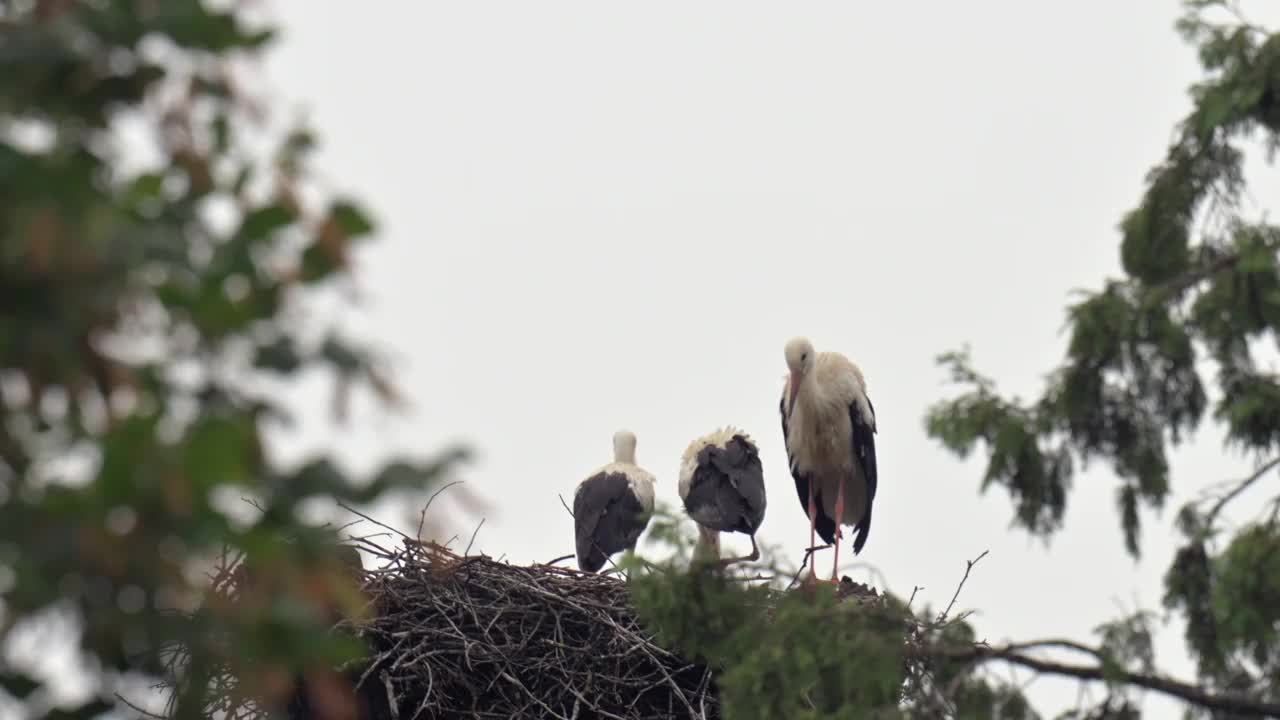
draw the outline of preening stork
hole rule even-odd
[[[827,543],[835,545],[832,580],[836,580],[842,524],[852,526],[857,533],[852,547],[855,554],[859,554],[868,539],[877,484],[877,467],[875,446],[876,418],[861,370],[844,355],[833,352],[817,353],[807,338],[794,338],[785,345],[785,359],[790,370],[780,403],[783,432],[790,468],[801,504],[809,515],[811,526],[810,547],[814,546],[814,531]],[[817,578],[810,553],[810,578]]]
[[[614,462],[602,467],[579,484],[575,494],[573,506],[577,562],[581,570],[594,573],[604,566],[609,556],[621,551],[634,549],[636,542],[647,526],[654,508],[655,477],[635,464],[636,435],[628,431],[619,431],[613,435]]]
[[[727,427],[694,440],[683,453],[678,485],[678,489],[686,511],[699,527],[699,550],[718,560],[720,551],[719,536],[720,532],[739,532],[751,537],[752,551],[748,556],[720,560],[722,564],[757,560],[759,556],[755,535],[764,517],[766,506],[766,494],[758,448],[746,433],[733,427]]]

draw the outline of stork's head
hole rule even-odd
[[[806,337],[796,337],[787,343],[784,351],[786,360],[790,373],[788,408],[788,414],[792,413],[801,383],[812,370],[816,362],[816,353],[811,342]]]
[[[624,462],[634,464],[635,460],[636,437],[634,433],[626,430],[619,430],[613,436],[614,456],[615,462]]]

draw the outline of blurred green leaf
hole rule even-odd
[[[375,230],[371,219],[352,203],[342,201],[335,204],[332,209],[332,216],[347,237],[352,239],[369,234]]]
[[[302,358],[292,338],[284,337],[257,347],[255,359],[255,365],[261,368],[284,374],[293,373],[301,367]]]
[[[351,374],[360,370],[364,364],[364,359],[360,353],[344,342],[334,337],[326,338],[322,346],[320,352],[321,357],[333,364],[338,371],[343,374]]]
[[[282,205],[277,204],[258,208],[247,213],[243,219],[238,234],[246,238],[253,240],[264,238],[274,232],[290,225],[296,220],[294,213]]]
[[[182,719],[237,712],[210,695],[207,680],[235,669],[249,691],[280,669],[348,659],[363,651],[358,642],[332,634],[333,606],[359,607],[353,588],[333,589],[315,554],[338,540],[337,530],[300,523],[299,503],[312,498],[368,503],[384,492],[435,483],[463,453],[450,451],[427,463],[392,462],[374,478],[354,478],[323,457],[292,476],[277,468],[261,443],[263,423],[287,416],[284,398],[263,380],[292,380],[315,364],[339,364],[345,385],[363,381],[380,390],[387,382],[365,365],[371,349],[336,337],[318,349],[299,341],[298,319],[312,298],[298,285],[346,272],[345,241],[370,234],[376,223],[350,201],[313,208],[295,190],[313,181],[304,171],[317,138],[303,126],[272,148],[244,135],[245,122],[267,109],[232,79],[256,62],[276,31],[253,21],[245,7],[192,0],[10,3],[0,11],[0,128],[27,126],[47,140],[37,151],[0,139],[0,369],[7,397],[0,404],[0,480],[9,488],[0,499],[0,569],[6,622],[20,622],[57,606],[83,619],[77,650],[100,680],[116,672],[146,673],[179,691],[169,715]],[[159,149],[158,163],[139,173],[126,168],[109,137],[109,125],[124,115],[137,119],[135,143]],[[19,697],[47,693],[44,681],[11,674],[0,681]],[[265,568],[265,596],[229,580],[246,567]],[[288,265],[298,252],[294,230],[323,228],[296,268]],[[54,714],[84,717],[110,709],[98,703]],[[242,515],[224,501],[241,496],[260,506]],[[15,383],[35,401],[8,402]],[[256,205],[249,189],[274,199]],[[46,468],[70,466],[50,480]],[[214,578],[203,575],[215,558]]]
[[[248,485],[253,481],[251,468],[256,465],[257,439],[251,418],[246,416],[230,417],[206,416],[195,423],[188,433],[183,452],[183,464],[187,475],[195,485],[194,490],[205,491],[223,485]]]
[[[300,277],[303,282],[314,283],[329,277],[340,269],[340,265],[318,245],[309,245],[304,251],[301,260]]]

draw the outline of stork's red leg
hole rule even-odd
[[[815,567],[816,559],[816,555],[813,550],[816,545],[816,509],[814,481],[811,479],[809,486],[809,497],[808,508],[810,520],[811,538],[810,542],[809,559],[810,574],[812,579],[816,580],[816,572]]]
[[[842,480],[838,485],[835,509],[837,531],[836,533],[833,566],[832,581],[837,583],[839,582],[837,570],[838,568],[838,559],[841,535],[839,530],[843,522],[844,498],[844,488],[845,484]]]

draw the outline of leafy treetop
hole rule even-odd
[[[1192,110],[1180,123],[1164,159],[1150,171],[1140,203],[1120,221],[1120,257],[1124,274],[1069,306],[1066,356],[1034,403],[1003,397],[990,380],[973,369],[965,352],[948,353],[939,359],[967,391],[930,409],[926,423],[928,433],[961,456],[983,444],[988,460],[982,486],[1003,485],[1015,502],[1015,524],[1046,538],[1060,529],[1072,481],[1082,462],[1106,461],[1117,477],[1116,502],[1127,551],[1138,558],[1141,508],[1161,509],[1170,493],[1169,451],[1190,438],[1208,412],[1225,428],[1226,447],[1257,460],[1257,470],[1225,491],[1188,503],[1178,512],[1177,525],[1184,540],[1165,576],[1165,605],[1187,619],[1187,643],[1199,662],[1202,681],[1208,689],[1238,692],[1274,702],[1280,695],[1280,568],[1273,567],[1280,545],[1280,489],[1276,489],[1257,520],[1241,527],[1225,528],[1221,510],[1243,492],[1265,478],[1275,482],[1280,461],[1280,377],[1266,360],[1280,345],[1280,228],[1246,213],[1244,164],[1248,143],[1261,143],[1269,162],[1280,145],[1280,36],[1249,22],[1231,1],[1191,0],[1177,28],[1197,49],[1206,77],[1191,88]]]
[[[238,87],[235,74],[271,46],[275,30],[249,26],[238,6],[214,10],[199,0],[19,1],[0,3],[0,528],[1,641],[51,613],[82,624],[81,650],[96,673],[95,700],[76,708],[53,708],[34,670],[4,666],[0,684],[32,717],[60,714],[87,718],[110,706],[119,677],[179,672],[183,682],[171,708],[177,717],[202,717],[209,669],[226,661],[260,663],[256,690],[267,703],[288,689],[279,680],[350,657],[359,644],[325,635],[333,612],[354,613],[361,605],[331,548],[335,531],[302,525],[294,512],[309,497],[364,503],[394,488],[421,488],[445,472],[461,453],[454,448],[429,461],[395,461],[369,478],[353,478],[324,456],[287,470],[274,464],[262,442],[265,423],[288,419],[275,388],[308,368],[329,368],[340,397],[356,382],[388,398],[392,391],[370,350],[299,321],[310,292],[347,274],[349,254],[372,235],[375,225],[355,201],[341,197],[317,204],[302,201],[313,135],[302,126],[289,131],[266,157],[245,139],[259,132],[256,102]],[[238,554],[269,581],[235,607],[204,606],[192,616],[173,610],[201,607],[207,563],[223,550]],[[155,166],[133,172],[118,129],[124,119],[143,129],[162,160]],[[220,495],[251,497],[258,510],[250,520],[232,520]],[[181,668],[172,667],[175,647],[183,648]]]

